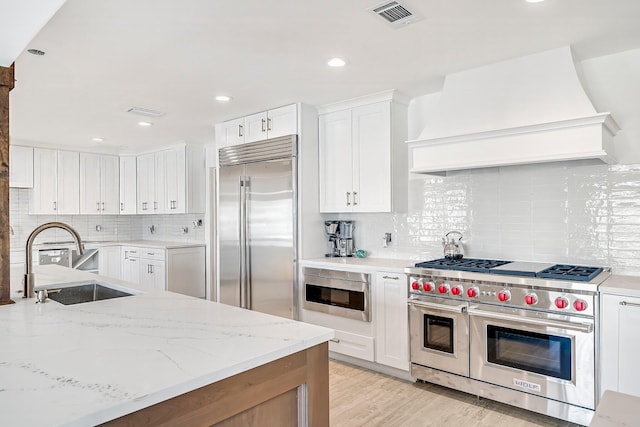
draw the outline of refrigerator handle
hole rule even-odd
[[[240,188],[239,194],[240,198],[239,209],[239,255],[239,281],[240,303],[240,308],[247,308],[246,303],[246,261],[245,257],[246,243],[246,230],[245,226],[246,216],[245,190],[243,177],[241,175],[239,184]]]
[[[251,247],[249,243],[249,219],[250,217],[249,206],[247,202],[248,196],[247,196],[250,189],[250,177],[245,177],[244,186],[244,196],[243,200],[245,217],[243,222],[244,232],[244,243],[245,251],[244,255],[245,273],[245,308],[252,310],[252,301],[251,292],[252,288],[251,265]]]

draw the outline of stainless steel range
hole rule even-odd
[[[405,270],[409,277],[409,317],[412,376],[421,379],[587,426],[592,418],[598,392],[596,383],[598,287],[610,274],[610,269],[606,268],[476,259],[449,260],[441,259],[417,264]]]

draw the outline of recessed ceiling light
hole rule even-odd
[[[104,140],[104,138],[98,137],[94,137],[93,136],[92,141],[97,142],[103,142]]]
[[[336,57],[331,59],[327,62],[327,64],[328,66],[333,67],[341,67],[346,65],[346,61],[345,60],[341,58]]]
[[[45,55],[45,52],[37,49],[28,49],[27,52],[34,55],[41,56]]]
[[[140,121],[139,123],[138,121],[138,125],[144,127],[149,127],[153,125],[153,123],[144,121]]]
[[[544,1],[545,0],[526,0],[526,2],[531,3],[536,3]]]
[[[227,102],[231,100],[231,97],[226,95],[219,95],[215,97],[216,100],[222,102]]]

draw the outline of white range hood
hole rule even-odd
[[[434,173],[454,170],[533,163],[596,158],[608,163],[615,163],[613,138],[619,129],[609,113],[597,113],[580,82],[569,46],[445,76],[446,78],[439,103],[418,139],[409,141],[410,171],[418,173]]]

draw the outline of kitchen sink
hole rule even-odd
[[[131,296],[135,294],[112,288],[99,283],[87,283],[73,286],[58,288],[47,288],[48,298],[65,305],[70,305],[109,299]]]

